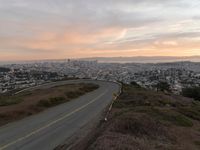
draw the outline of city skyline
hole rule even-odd
[[[111,57],[154,56],[195,56],[200,55],[200,2],[197,0],[168,0],[164,1],[160,0],[110,0],[106,1],[98,0],[87,0],[83,1],[79,0],[47,0],[43,1],[35,0],[0,0],[0,61],[21,60],[30,60],[53,59],[74,58],[97,57]]]

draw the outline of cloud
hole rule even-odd
[[[199,10],[200,4],[199,0],[150,0],[109,0],[105,1],[99,0],[47,0],[43,1],[39,0],[0,0],[0,54],[6,55],[8,59],[12,59],[13,56],[28,57],[31,55],[47,58],[53,57],[57,54],[56,58],[69,57],[89,57],[93,55],[102,55],[107,54],[107,56],[114,55],[129,55],[125,53],[142,55],[155,53],[166,54],[165,52],[169,52],[168,48],[174,48],[181,56],[181,48],[184,54],[192,54],[196,55],[199,47],[200,35],[200,23],[199,18],[200,14]]]

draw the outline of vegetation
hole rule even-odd
[[[166,91],[170,91],[170,85],[166,82],[159,82],[156,86],[157,89],[163,92]]]
[[[199,141],[196,140],[199,139],[199,135],[195,133],[199,132],[200,126],[200,102],[196,101],[180,96],[167,94],[163,94],[163,92],[156,92],[136,87],[138,86],[134,83],[131,85],[124,85],[122,94],[119,98],[114,104],[111,112],[108,117],[108,121],[99,125],[95,130],[84,139],[77,143],[73,148],[73,149],[77,150],[94,149],[100,150],[107,149],[115,150],[114,149],[120,150],[121,149],[133,150],[137,149],[146,150],[165,150],[169,149],[178,150],[189,150],[187,149],[198,150],[199,148]],[[167,84],[162,84],[160,89],[167,90],[168,88]]]
[[[192,119],[200,121],[200,105],[197,104],[195,105],[183,107],[180,107],[179,110],[179,112],[190,118],[192,118]]]
[[[53,97],[55,98],[50,98],[47,100],[40,100],[37,105],[37,106],[42,107],[50,107],[66,102],[67,101],[69,100],[67,100],[63,97]]]
[[[0,106],[6,106],[10,105],[17,104],[23,101],[23,99],[19,96],[15,96],[4,95],[0,96]]]
[[[69,99],[74,99],[79,97],[85,94],[86,93],[90,92],[98,88],[98,85],[91,84],[87,84],[87,86],[80,87],[78,91],[66,91],[65,93],[65,97],[63,96],[64,97],[59,96],[61,97],[53,97],[52,99],[52,97],[46,100],[44,99],[39,101],[37,105],[41,107],[51,107],[56,105],[61,104],[65,102],[69,101]]]
[[[133,81],[130,83],[130,84],[136,88],[141,88],[141,87],[137,82]]]
[[[200,141],[196,141],[194,142],[195,144],[196,145],[200,148]]]
[[[196,100],[199,100],[200,102],[200,87],[194,87],[190,88],[184,88],[182,91],[182,95],[186,97],[192,98]]]
[[[167,121],[175,125],[179,126],[188,127],[192,127],[193,125],[192,121],[187,117],[175,111],[171,110],[156,110],[156,112],[154,108],[154,114],[152,116],[156,118],[162,122],[163,121]]]
[[[92,84],[81,83],[79,84],[68,84],[66,85],[53,87],[45,89],[40,89],[32,91],[23,92],[19,94],[15,95],[12,95],[12,93],[10,93],[6,95],[0,95],[0,126],[13,121],[38,113],[50,107],[52,107],[69,101],[80,96],[84,95],[84,94],[92,91],[97,89],[100,86]]]

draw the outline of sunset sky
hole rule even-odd
[[[59,59],[66,58],[95,57],[136,56],[185,56],[200,55],[200,0],[0,0],[0,61],[15,60]]]

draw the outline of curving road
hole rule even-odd
[[[72,81],[65,81],[47,84],[36,88],[49,88],[49,87],[66,84],[75,83],[93,83],[97,84],[101,87],[96,90],[67,103],[51,108],[45,111],[38,114],[13,123],[7,125],[0,128],[0,150],[51,150],[79,131],[81,127],[82,127],[86,124],[91,120],[100,114],[103,109],[111,102],[113,97],[113,93],[117,93],[120,87],[118,84],[109,82],[88,80],[76,80]],[[31,88],[28,90],[33,90],[35,88]]]

